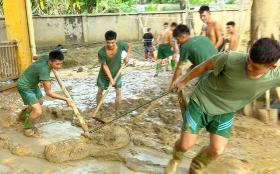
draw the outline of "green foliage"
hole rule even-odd
[[[41,15],[46,14],[50,15],[71,14],[81,14],[102,13],[110,13],[127,12],[131,12],[135,11],[135,9],[132,5],[136,4],[136,0],[31,0],[32,4],[32,8],[33,14],[39,14]]]
[[[167,3],[176,4],[185,2],[185,0],[31,0],[32,6],[32,11],[34,15],[38,14],[39,15],[50,15],[73,14],[81,14],[104,13],[113,13],[132,12],[136,12],[134,5],[138,3],[144,3],[149,4],[145,7],[145,11],[156,11],[161,10],[165,11],[172,10],[174,7],[164,7],[163,9],[159,9],[158,3],[159,4]],[[208,4],[214,0],[189,0],[191,4]],[[0,0],[0,15],[3,14],[3,0]],[[234,3],[234,0],[227,0],[227,3]]]
[[[133,12],[137,10],[132,6],[135,2],[131,0],[130,1],[116,0],[100,0],[102,1],[98,2],[94,11],[96,13],[112,13],[129,12]]]
[[[145,7],[145,11],[149,12],[153,11],[157,11],[158,5],[156,4],[152,4],[150,5],[149,5]]]
[[[235,2],[235,0],[227,0],[226,3],[227,4],[234,4]]]
[[[213,0],[189,0],[191,4],[210,4],[208,3],[215,1]]]

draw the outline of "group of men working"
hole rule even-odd
[[[227,30],[229,34],[229,38],[227,39],[224,38],[223,31],[221,25],[216,21],[212,19],[210,10],[208,6],[201,6],[199,10],[201,20],[202,20],[203,24],[200,35],[205,36],[209,39],[216,49],[220,52],[224,51],[226,43],[230,43],[229,44],[227,51],[236,51],[238,46],[239,36],[235,29],[235,22],[230,20],[227,24]],[[170,64],[173,71],[175,70],[176,65],[177,61],[178,49],[178,45],[175,39],[172,34],[177,25],[175,22],[171,23],[170,28],[168,23],[166,21],[163,25],[163,30],[159,34],[157,38],[158,49],[157,50],[157,59],[156,72],[155,77],[158,76],[160,69],[161,71],[162,64],[166,64],[166,69],[168,70]],[[143,35],[145,59],[154,59],[154,53],[155,49],[153,47],[152,42],[154,37],[151,32],[151,28],[148,28],[146,33]],[[169,57],[173,56],[170,62]]]
[[[190,149],[196,144],[197,136],[200,130],[204,127],[210,134],[210,141],[209,145],[202,148],[201,150],[192,160],[189,171],[190,174],[203,174],[210,163],[223,153],[231,133],[235,112],[264,93],[267,89],[280,86],[280,69],[276,64],[280,57],[280,45],[276,40],[269,38],[262,38],[254,42],[250,49],[249,53],[231,52],[218,52],[217,48],[221,48],[223,40],[222,35],[221,28],[218,23],[213,21],[210,16],[209,7],[202,6],[200,11],[201,17],[207,24],[205,32],[208,37],[202,36],[191,36],[189,28],[185,25],[180,24],[172,30],[165,30],[160,34],[167,37],[160,38],[161,43],[158,50],[165,50],[159,54],[159,58],[167,56],[172,49],[167,49],[165,44],[170,44],[174,37],[179,47],[179,51],[180,58],[174,74],[170,88],[173,89],[183,90],[188,82],[196,77],[200,78],[194,89],[189,101],[182,125],[180,138],[175,143],[172,157],[165,169],[165,173],[170,174],[175,174],[178,166],[184,157],[184,153]],[[37,61],[30,65],[19,79],[17,83],[17,88],[25,104],[30,106],[25,112],[25,128],[32,131],[36,129],[34,125],[37,118],[42,114],[41,103],[41,99],[42,95],[38,85],[41,81],[48,96],[65,101],[70,105],[74,102],[69,99],[61,96],[51,91],[50,74],[51,69],[57,69],[61,67],[64,56],[58,49],[50,52],[49,56],[43,56]],[[131,44],[121,42],[116,40],[117,34],[113,31],[107,31],[105,34],[106,45],[98,51],[98,58],[101,65],[97,81],[98,90],[97,101],[102,97],[102,93],[111,83],[116,89],[116,109],[120,108],[121,82],[121,77],[115,80],[113,80],[122,64],[121,51],[127,51],[128,53],[123,62],[127,64],[131,51]],[[188,60],[193,64],[183,76],[182,80],[178,81],[178,78],[182,72],[183,63]],[[232,43],[236,42],[236,36],[233,29],[231,30],[233,34]],[[235,25],[233,23],[228,23],[229,28]],[[230,47],[235,49],[237,45]]]

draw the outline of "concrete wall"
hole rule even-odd
[[[182,22],[184,14],[184,12],[172,12],[168,13],[143,13],[139,14],[134,13],[130,14],[114,14],[94,15],[90,15],[62,16],[50,16],[34,17],[34,27],[36,44],[38,45],[63,44],[95,42],[99,42],[104,41],[104,33],[108,30],[115,30],[118,34],[118,39],[123,40],[136,40],[142,38],[142,32],[138,18],[142,19],[143,25],[147,25],[152,28],[155,33],[159,32],[164,22],[170,22],[177,21]]]
[[[104,41],[104,34],[108,29],[115,30],[118,34],[118,40],[137,40],[142,38],[142,26],[148,26],[152,28],[152,31],[156,36],[162,28],[162,24],[165,22],[171,22],[186,23],[188,19],[193,20],[193,26],[195,34],[199,34],[202,23],[197,12],[193,12],[191,16],[188,17],[185,12],[162,12],[158,13],[140,13],[118,14],[87,15],[57,16],[46,16],[34,17],[34,24],[35,38],[37,46],[54,46],[58,44],[79,44],[96,42],[100,42]],[[250,12],[245,11],[241,14],[238,10],[229,10],[225,11],[213,11],[212,14],[213,18],[221,23],[225,31],[225,26],[226,22],[232,20],[236,22],[239,29],[239,20],[241,19],[242,39],[242,43],[245,45],[249,39],[250,23]],[[4,21],[4,19],[0,17],[0,40],[6,40]],[[280,26],[280,20],[276,21],[276,25]],[[139,20],[140,17],[141,23]]]

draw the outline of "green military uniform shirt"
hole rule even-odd
[[[98,52],[98,58],[100,63],[106,63],[108,66],[110,71],[113,78],[117,75],[118,72],[121,67],[122,60],[121,53],[122,55],[122,51],[128,51],[128,43],[127,43],[119,41],[116,43],[118,48],[116,55],[113,57],[111,57],[107,56],[105,46],[101,48]],[[105,90],[108,88],[109,84],[109,79],[104,70],[101,66],[97,80],[97,86]],[[115,87],[117,88],[121,88],[121,77],[120,75],[116,82]]]
[[[207,37],[203,36],[196,36],[192,37],[188,40],[184,44],[180,45],[180,59],[178,60],[186,62],[188,60],[190,60],[192,64],[196,66],[203,62],[214,55],[217,54],[217,51],[212,43]]]
[[[200,81],[195,89],[191,97],[202,109],[206,113],[212,115],[218,115],[237,111],[255,99],[259,97],[267,90],[274,87],[280,86],[280,68],[278,67],[275,69],[269,71],[261,77],[257,79],[249,79],[247,72],[247,62],[248,54],[236,52],[223,52],[213,57],[214,71],[205,79]]]
[[[47,55],[43,55],[35,62],[30,65],[23,73],[19,78],[17,82],[17,85],[19,89],[33,89],[37,88],[40,81],[49,80],[50,80],[50,72],[51,70],[48,64],[49,56]]]

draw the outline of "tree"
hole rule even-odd
[[[279,29],[277,24],[276,26],[276,21],[279,17],[278,16],[279,9],[280,9],[278,0],[253,0],[253,2],[251,14],[251,43],[252,43],[261,37],[272,37],[279,39]]]

